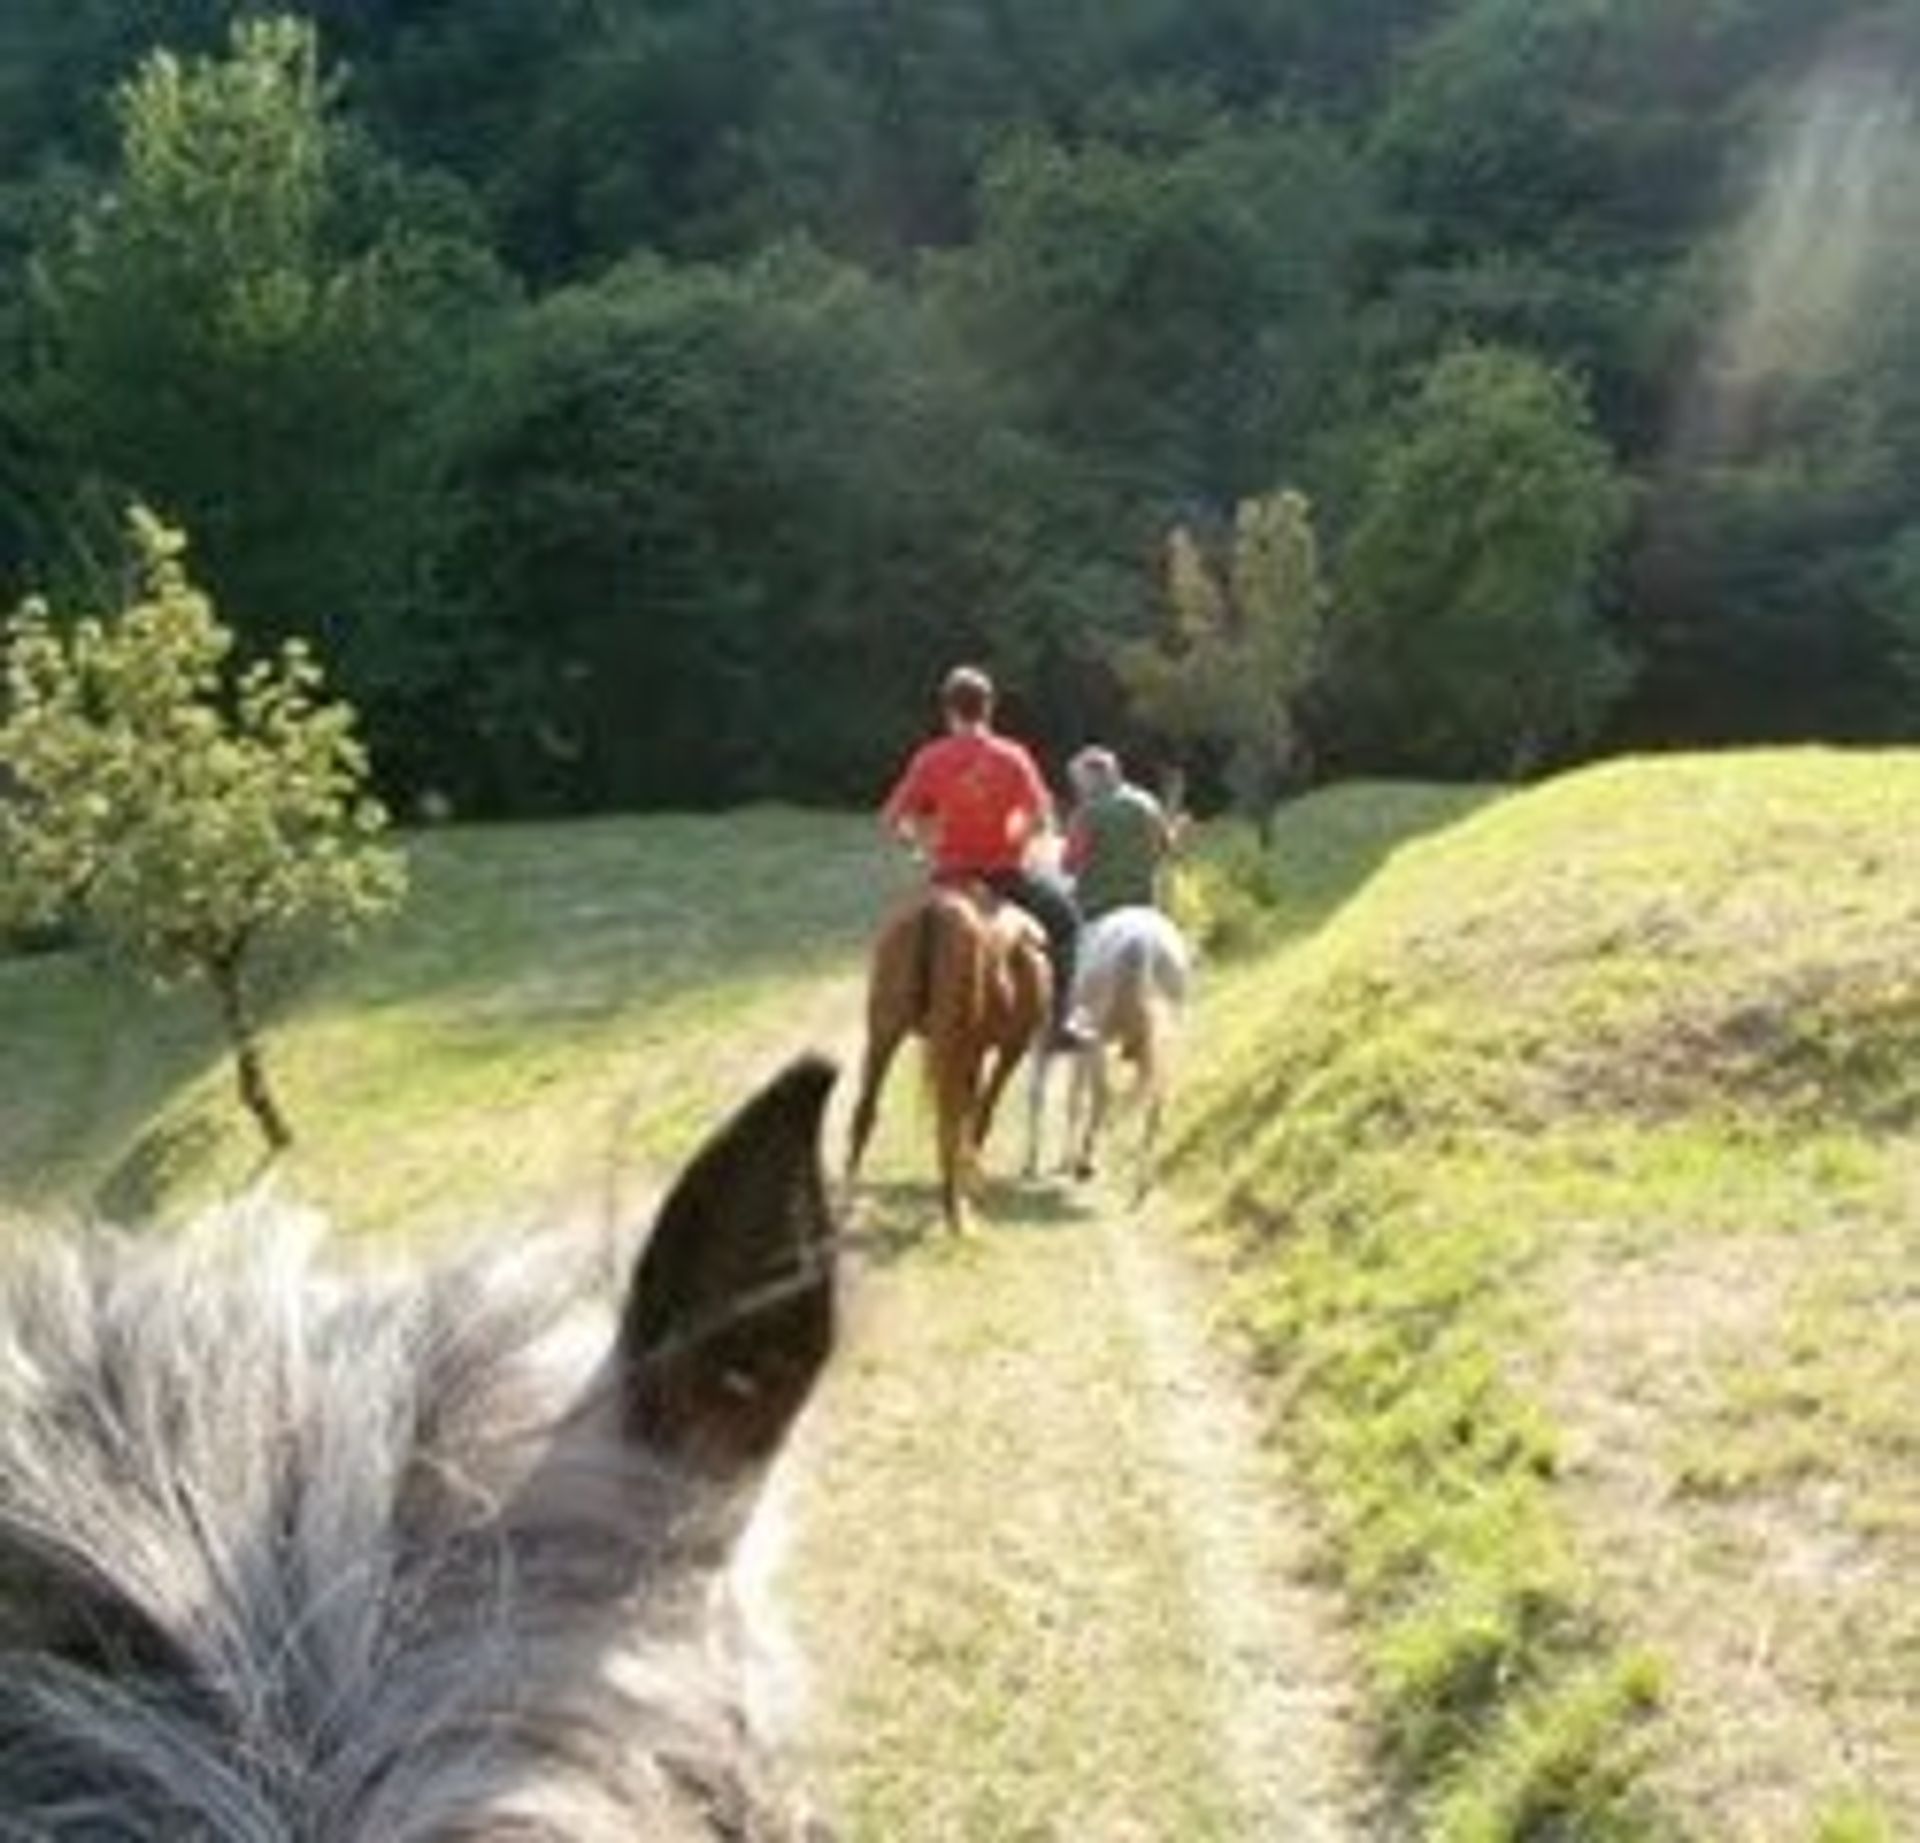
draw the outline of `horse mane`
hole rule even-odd
[[[205,1222],[176,1244],[97,1230],[43,1241],[0,1275],[0,1833],[21,1837],[196,1838],[225,1843],[334,1843],[352,1838],[768,1839],[790,1835],[776,1794],[743,1751],[739,1700],[711,1634],[710,1597],[736,1506],[617,1435],[605,1364],[612,1324],[604,1252],[551,1241],[473,1254],[432,1270],[390,1264],[348,1276],[321,1268],[314,1219],[263,1203]]]

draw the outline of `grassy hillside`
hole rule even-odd
[[[858,1020],[851,984],[816,1015],[792,1013],[800,982],[854,973],[893,874],[869,821],[767,809],[714,819],[657,818],[431,832],[413,841],[415,894],[402,916],[364,950],[284,995],[269,1054],[300,1143],[285,1180],[357,1227],[430,1229],[467,1217],[504,1221],[601,1207],[627,1167],[678,1154],[771,1063]],[[0,1214],[92,1208],[130,1216],[177,1210],[246,1175],[257,1153],[251,1127],[235,1106],[204,993],[151,997],[72,955],[0,962]]]
[[[1259,957],[1218,981],[1178,1166],[1196,1218],[1231,1226],[1241,1269],[1237,1307],[1272,1378],[1278,1418],[1306,1466],[1361,1621],[1391,1769],[1425,1836],[1858,1840],[1920,1833],[1920,1416],[1914,1381],[1920,1325],[1920,755],[1795,753],[1617,763],[1500,802],[1399,852],[1318,935]],[[1318,829],[1311,801],[1289,823],[1310,838]]]
[[[1920,1419],[1913,1376],[1920,1339],[1920,756],[1802,753],[1616,764],[1525,793],[1352,786],[1289,808],[1269,859],[1219,837],[1188,892],[1245,954],[1208,964],[1181,1094],[1172,1199],[1235,1254],[1233,1297],[1357,1615],[1388,1772],[1422,1838],[1874,1843],[1920,1832]],[[1106,1300],[1119,1259],[1082,1199],[1001,1197],[999,1230],[965,1260],[901,1239],[841,1371],[800,1596],[828,1661],[856,1658],[861,1732],[832,1753],[851,1834],[895,1837],[915,1810],[932,1836],[1037,1834],[1075,1799],[1093,1736],[1121,1737],[1095,1773],[1118,1810],[1171,1814],[1200,1835],[1218,1798],[1196,1688],[1210,1668],[1169,1587],[1127,1584],[1181,1559],[1147,1452],[1159,1439],[1126,1340],[1088,1305],[1062,1344],[1057,1300]],[[866,820],[769,812],[434,833],[417,840],[417,899],[368,950],[289,994],[275,1064],[302,1142],[287,1180],[373,1230],[617,1211],[759,1073],[802,1042],[846,1042],[857,1025],[860,951],[894,875]],[[150,998],[57,956],[0,962],[0,1211],[177,1209],[245,1174],[254,1151],[199,997]],[[844,1556],[884,1514],[904,1592],[884,1632]],[[908,1082],[880,1177],[883,1226],[924,1199]],[[1003,1680],[1081,1739],[1056,1743],[997,1687],[934,1745],[896,1721]],[[977,1632],[975,1611],[1017,1578],[1031,1601]],[[1055,1553],[1063,1495],[1101,1517]],[[1032,1448],[1032,1403],[1059,1398],[1059,1437]],[[1002,1394],[975,1391],[974,1355],[991,1352]]]

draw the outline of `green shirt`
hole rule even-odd
[[[1168,825],[1157,799],[1142,789],[1127,783],[1082,805],[1075,814],[1070,831],[1068,866],[1075,874],[1077,899],[1084,918],[1091,920],[1119,906],[1156,903],[1158,868],[1167,848]]]

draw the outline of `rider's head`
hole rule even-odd
[[[958,666],[948,673],[941,686],[940,697],[941,708],[950,728],[973,728],[987,723],[992,718],[995,694],[991,680],[983,670],[969,666]]]

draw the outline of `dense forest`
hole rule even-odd
[[[299,19],[223,0],[6,0],[0,46],[0,580],[68,609],[111,603],[124,577],[124,507],[136,497],[192,531],[197,569],[249,644],[308,634],[362,710],[391,788],[476,813],[870,795],[953,657],[981,655],[1010,687],[1013,719],[1057,750],[1100,728],[1142,745],[1110,661],[1169,621],[1168,534],[1222,548],[1242,500],[1289,489],[1310,504],[1326,609],[1293,772],[1519,773],[1608,747],[1920,733],[1920,150],[1907,79],[1920,61],[1916,0],[315,0]]]

